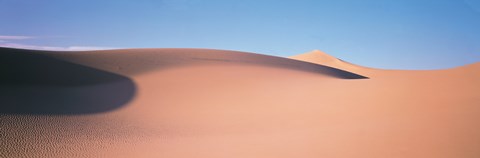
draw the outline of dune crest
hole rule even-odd
[[[83,52],[74,52],[66,53],[62,52],[48,53],[49,56],[79,64],[88,65],[109,71],[131,76],[158,69],[173,67],[203,64],[232,64],[249,65],[265,67],[273,67],[313,73],[326,76],[345,79],[364,79],[366,77],[353,73],[347,71],[329,67],[322,65],[272,56],[245,52],[208,49],[179,49],[171,48],[169,49],[134,49],[114,50]]]

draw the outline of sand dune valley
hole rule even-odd
[[[480,158],[480,62],[468,65],[442,70],[387,70],[370,68],[343,61],[318,50],[286,58],[236,51],[201,49],[133,49],[63,52],[0,48],[0,157],[153,157],[176,158],[354,158]]]

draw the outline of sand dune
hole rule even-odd
[[[367,68],[347,63],[323,53],[315,52],[294,57],[303,61],[242,52],[204,49],[136,49],[80,52],[58,52],[36,51],[1,48],[0,53],[0,147],[0,157],[210,157],[281,157],[370,158],[374,157],[445,158],[480,158],[480,109],[480,63],[445,70],[423,71],[395,71]]]

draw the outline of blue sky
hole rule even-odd
[[[0,0],[0,46],[18,47],[34,49],[73,50],[112,48],[210,48],[245,51],[280,56],[288,56],[318,49],[349,62],[372,67],[392,69],[436,69],[453,67],[480,61],[480,0],[337,0],[333,1],[313,0],[293,0],[289,1],[267,0],[100,0]]]

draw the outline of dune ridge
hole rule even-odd
[[[165,48],[163,49],[133,49],[96,51],[92,52],[72,52],[66,53],[64,52],[48,53],[48,55],[59,59],[86,65],[90,65],[102,68],[106,70],[126,75],[133,75],[153,69],[173,66],[177,66],[193,64],[204,64],[224,62],[225,63],[233,63],[263,66],[276,67],[300,71],[304,71],[328,75],[334,77],[348,79],[361,79],[366,77],[346,71],[340,70],[326,66],[272,56],[244,52],[215,50],[211,49],[185,49]],[[132,60],[142,61],[131,65]],[[129,64],[129,67],[124,66]]]

